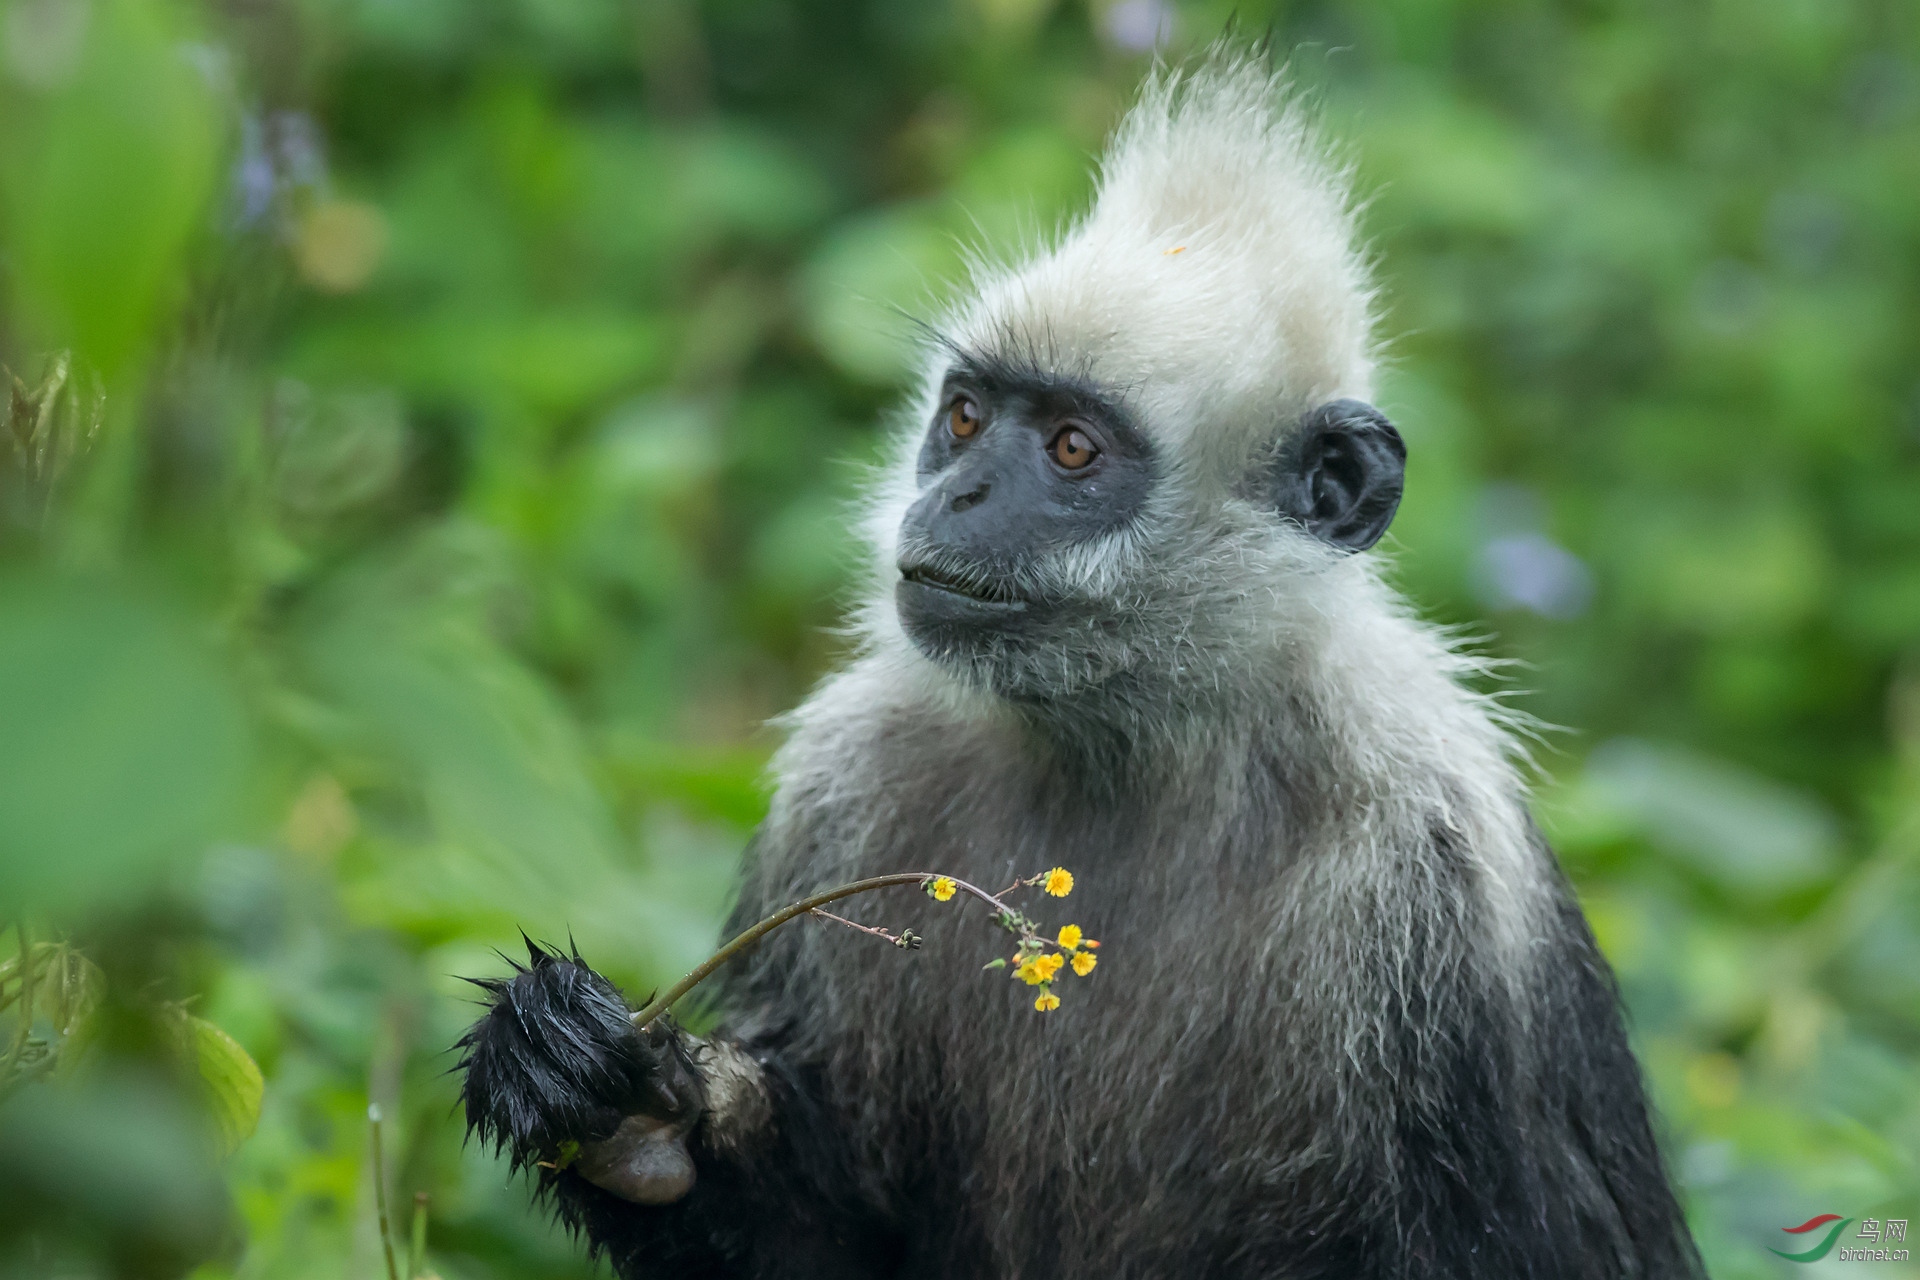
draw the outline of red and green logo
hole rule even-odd
[[[1805,1235],[1816,1231],[1828,1224],[1833,1224],[1817,1244],[1801,1252],[1787,1252],[1769,1247],[1770,1251],[1785,1259],[1800,1263],[1810,1263],[1825,1258],[1832,1250],[1843,1231],[1854,1219],[1842,1218],[1836,1214],[1829,1213],[1819,1215],[1798,1226],[1782,1228],[1789,1235]]]

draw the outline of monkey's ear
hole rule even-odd
[[[1397,430],[1377,409],[1361,401],[1346,399],[1326,403],[1311,411],[1284,445],[1272,468],[1270,492],[1276,509],[1325,542],[1355,551],[1369,548],[1384,534],[1398,507],[1404,487],[1405,446]]]

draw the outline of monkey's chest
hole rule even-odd
[[[983,820],[991,839],[908,842],[877,851],[859,875],[906,869],[952,874],[996,893],[1058,865],[1073,873],[1072,891],[1056,897],[1035,886],[1007,895],[1061,962],[1043,986],[1024,979],[1014,963],[1020,936],[997,922],[991,910],[959,893],[947,903],[913,891],[867,899],[849,918],[924,938],[918,950],[899,950],[834,925],[814,928],[810,952],[819,989],[828,991],[836,1093],[868,1145],[957,1172],[952,1192],[1003,1215],[1012,1189],[1048,1185],[1062,1194],[1166,1196],[1173,1182],[1203,1188],[1217,1167],[1192,1153],[1233,1144],[1237,1120],[1277,1105],[1268,1080],[1240,1065],[1270,1054],[1284,1014],[1272,1000],[1248,1001],[1258,953],[1241,927],[1253,890],[1186,861],[1160,857],[1144,830],[1013,828]],[[1144,1151],[1187,1153],[1174,1161],[1143,1161]],[[1057,946],[1063,934],[1077,945],[1071,953]]]
[[[1015,937],[965,893],[943,902],[910,888],[850,900],[847,918],[925,939],[910,951],[826,921],[801,922],[762,963],[785,974],[774,987],[807,1069],[826,1081],[828,1102],[855,1148],[906,1177],[886,1193],[890,1210],[915,1221],[939,1204],[943,1224],[927,1230],[967,1234],[994,1256],[1020,1256],[1073,1233],[1062,1223],[1103,1221],[1102,1238],[1071,1241],[1081,1259],[1111,1257],[1128,1230],[1113,1217],[1114,1205],[1157,1204],[1157,1221],[1194,1219],[1212,1204],[1244,1203],[1260,1168],[1283,1168],[1306,1139],[1303,1092],[1284,1076],[1289,1000],[1261,971],[1291,944],[1268,925],[1263,907],[1286,860],[1275,854],[1285,835],[1269,826],[1221,823],[1189,807],[1073,804],[983,762],[969,785],[894,789],[885,808],[816,809],[785,849],[798,856],[769,897],[869,875],[912,870],[956,876],[994,894],[1058,866],[1074,875],[1065,897],[1026,887],[1008,898],[1047,941],[1077,929],[1084,973],[1063,962],[1045,989],[1014,976]]]

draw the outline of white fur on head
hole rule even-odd
[[[1345,173],[1329,161],[1283,78],[1255,54],[1222,44],[1196,70],[1159,70],[1119,128],[1101,166],[1096,204],[1056,245],[1015,266],[977,269],[974,294],[941,327],[962,351],[994,355],[1126,391],[1141,420],[1198,476],[1228,483],[1292,420],[1319,403],[1344,396],[1370,399],[1370,287],[1355,232]]]
[[[955,356],[1085,383],[1122,402],[1131,421],[1151,437],[1165,471],[1145,519],[1091,543],[1046,549],[1027,568],[1029,590],[1086,605],[1084,626],[1034,651],[994,651],[1002,687],[1044,685],[1057,694],[1093,686],[1121,669],[1179,672],[1185,691],[1238,684],[1232,674],[1272,659],[1287,633],[1317,614],[1314,577],[1351,578],[1339,555],[1275,516],[1249,484],[1282,437],[1313,407],[1339,397],[1370,398],[1370,298],[1344,173],[1330,162],[1283,77],[1255,53],[1223,42],[1192,70],[1158,70],[1119,127],[1102,164],[1094,206],[1053,244],[1010,266],[976,265],[971,295],[941,320],[919,399],[869,502],[865,524],[876,571],[856,626],[877,647],[910,649],[892,605],[902,519],[920,494],[916,457]]]

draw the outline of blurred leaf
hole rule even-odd
[[[1686,626],[1721,632],[1780,628],[1804,619],[1822,603],[1829,577],[1826,547],[1806,513],[1788,504],[1770,501],[1707,505],[1679,494],[1657,498],[1637,492],[1624,507],[1619,523],[1632,587],[1660,616]]]
[[[696,234],[718,227],[728,229],[754,240],[778,241],[819,222],[834,200],[834,192],[808,164],[772,136],[761,131],[735,126],[688,134],[674,139],[669,155],[673,194],[688,221],[686,231]]]
[[[1405,75],[1376,96],[1364,127],[1354,131],[1376,184],[1395,216],[1466,232],[1498,233],[1522,231],[1541,212],[1543,185],[1526,137],[1503,117],[1438,91],[1436,86]]]
[[[403,4],[388,3],[384,0],[345,0],[337,5],[340,19],[368,47],[421,56],[453,54],[464,40],[472,37],[473,13],[459,0],[416,0]]]
[[[1744,769],[1670,743],[1654,743],[1622,738],[1603,743],[1588,758],[1582,782],[1592,802],[1629,820],[1661,847],[1739,897],[1764,898],[1814,883],[1832,874],[1839,835],[1833,817],[1816,801]]]
[[[609,763],[616,777],[624,784],[654,798],[673,800],[695,814],[724,821],[742,830],[754,828],[765,816],[768,798],[765,752],[733,748],[716,750],[625,741],[609,752]]]
[[[212,1022],[183,1012],[178,1015],[179,1033],[207,1090],[211,1116],[216,1124],[222,1155],[231,1155],[255,1130],[259,1121],[264,1093],[264,1080],[259,1067],[243,1047]]]
[[[228,1201],[195,1100],[159,1072],[122,1066],[87,1074],[70,1084],[39,1086],[16,1095],[0,1106],[0,1240],[26,1226],[61,1243],[67,1261],[83,1274],[108,1274],[113,1257],[140,1259],[139,1276],[178,1276],[214,1254],[227,1230]],[[57,1222],[66,1228],[59,1237],[46,1230]],[[74,1254],[91,1258],[91,1265],[81,1264]]]
[[[177,613],[157,598],[126,587],[93,581],[15,572],[0,575],[0,768],[0,901],[40,910],[69,911],[105,900],[124,901],[148,888],[162,863],[194,849],[232,821],[247,763],[247,730],[240,703],[208,648]]]
[[[12,271],[20,302],[44,342],[76,348],[85,362],[112,376],[122,371],[146,341],[161,306],[174,301],[187,241],[206,208],[216,173],[218,127],[206,75],[191,59],[210,50],[185,44],[179,10],[158,0],[59,0],[84,34],[71,68],[50,68],[45,78],[0,100],[0,198]],[[9,20],[5,60],[17,68],[58,54],[21,45],[29,23]],[[17,0],[7,8],[10,18],[28,7]]]
[[[351,508],[377,497],[397,478],[405,462],[406,434],[404,407],[395,395],[382,389],[345,391],[318,397],[303,385],[286,379],[276,389],[274,409],[277,432],[276,479],[279,499],[296,515],[321,516]]]
[[[1839,623],[1867,643],[1889,646],[1904,646],[1920,635],[1920,566],[1903,564],[1879,568],[1861,566],[1853,585],[1842,601]]]
[[[547,413],[571,413],[642,377],[663,359],[665,347],[663,327],[646,319],[606,312],[545,312],[530,316],[479,314],[463,309],[401,321],[385,320],[318,330],[296,354],[295,366],[314,381],[379,382],[435,397],[454,397],[497,408],[531,409]]]
[[[1091,191],[1095,157],[1053,127],[1028,127],[1000,132],[967,166],[957,179],[968,221],[968,242],[996,254],[1037,243],[1078,212]]]
[[[421,791],[432,826],[419,857],[385,860],[352,889],[357,903],[378,918],[430,932],[454,926],[507,936],[516,926],[552,939],[572,935],[617,971],[647,966],[667,970],[700,958],[716,922],[687,912],[675,897],[656,894],[628,850],[597,787],[578,729],[533,673],[498,646],[444,585],[446,547],[427,544],[390,564],[369,567],[321,604],[303,647],[316,675],[392,757],[401,778]]]
[[[803,283],[803,297],[812,335],[828,358],[852,376],[883,385],[900,382],[916,363],[924,337],[911,322],[934,320],[938,305],[959,274],[962,258],[960,241],[925,209],[908,207],[867,215],[844,224],[818,249],[808,265]]]
[[[507,847],[524,859],[525,874],[537,881],[581,860],[608,859],[614,834],[588,780],[576,735],[530,676],[462,618],[427,597],[423,607],[409,608],[391,597],[344,611],[316,634],[310,650],[323,677],[419,774],[449,834]]]
[[[798,500],[768,519],[752,549],[751,562],[759,591],[770,597],[789,596],[804,603],[831,600],[837,596],[857,567],[859,546],[849,527],[852,521],[850,503],[836,494],[822,493]]]

